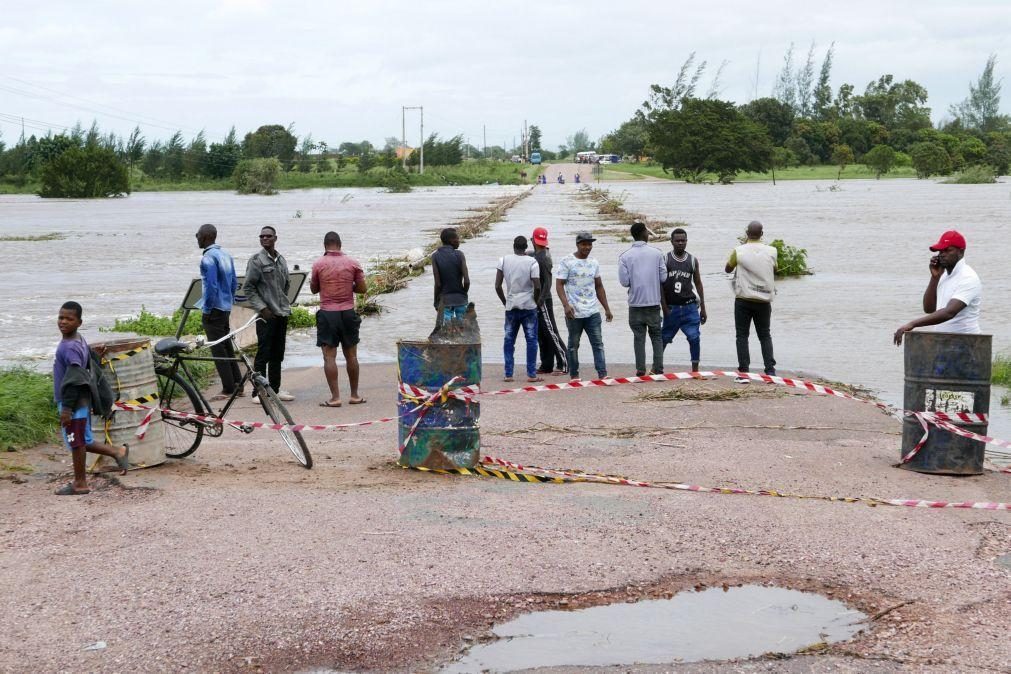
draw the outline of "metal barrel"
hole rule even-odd
[[[905,370],[904,405],[906,410],[950,413],[968,412],[985,415],[989,413],[992,336],[986,335],[912,331],[906,334],[904,352]],[[985,443],[956,435],[928,424],[928,441],[909,462],[901,464],[903,468],[923,473],[957,475],[974,475],[983,473]],[[923,428],[915,418],[906,416],[903,426],[902,456],[908,453],[923,437]],[[986,436],[987,423],[959,423],[959,427]]]
[[[480,414],[480,403],[448,398],[445,403],[437,400],[432,406],[415,410],[419,402],[400,393],[398,397],[399,431],[399,445],[407,444],[399,459],[400,465],[438,469],[471,468],[477,464],[480,454],[479,418]],[[434,394],[453,377],[460,377],[455,385],[478,385],[481,378],[481,343],[462,344],[421,341],[398,341],[399,374],[401,382],[426,391],[425,398]],[[411,432],[417,421],[417,428]]]
[[[109,340],[91,345],[100,351],[104,348],[102,369],[119,401],[132,401],[158,393],[158,385],[150,339],[133,339]],[[143,439],[137,438],[136,431],[148,412],[118,410],[109,423],[98,417],[92,417],[93,434],[96,442],[106,442],[115,446],[129,443],[130,449],[129,459],[132,467],[147,467],[165,462],[164,431],[160,414],[155,412]],[[116,464],[107,457],[93,455],[88,459],[93,471],[98,466],[108,467]],[[142,404],[157,407],[160,402],[156,399]]]

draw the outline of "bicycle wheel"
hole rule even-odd
[[[204,424],[195,420],[174,418],[163,413],[162,420],[164,431],[166,456],[173,458],[183,458],[193,453],[201,442],[205,429]],[[188,382],[177,373],[167,376],[159,373],[161,407],[173,411],[198,414],[204,414],[205,410],[199,396]]]
[[[290,424],[294,423],[288,411],[272,389],[268,385],[254,384],[262,407],[275,424]],[[284,430],[279,432],[281,437],[297,460],[307,469],[311,469],[313,461],[309,451],[301,433],[297,431]]]

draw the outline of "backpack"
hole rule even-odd
[[[89,347],[89,356],[88,371],[92,381],[91,391],[97,394],[97,398],[92,400],[92,411],[105,419],[111,419],[115,412],[114,403],[117,397],[101,366],[101,360],[96,352]]]

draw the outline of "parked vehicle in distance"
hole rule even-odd
[[[596,163],[598,154],[594,151],[585,151],[581,152],[577,152],[575,156],[575,163]]]
[[[615,164],[620,163],[621,159],[620,155],[614,154],[606,154],[598,156],[598,163],[603,164]]]
[[[530,155],[530,164],[535,165],[541,164],[542,160],[540,152],[532,152]]]
[[[522,163],[522,159],[523,158],[518,155],[512,155],[510,159],[511,163]]]

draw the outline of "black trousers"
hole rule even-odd
[[[738,298],[735,302],[734,312],[736,335],[736,343],[739,371],[748,372],[751,361],[749,347],[750,326],[753,321],[761,347],[764,364],[765,374],[774,374],[776,362],[773,355],[773,347],[770,328],[771,322],[771,303],[751,301]]]
[[[284,358],[288,320],[289,316],[276,316],[256,323],[256,328],[258,343],[258,348],[254,363],[254,369],[260,374],[267,377],[270,386],[276,392],[280,390],[281,382],[281,364]]]
[[[566,349],[566,343],[561,339],[554,316],[552,300],[549,296],[544,302],[539,310],[538,331],[538,341],[540,356],[539,370],[543,372],[551,372],[555,370],[562,372],[567,372]]]
[[[217,309],[213,309],[208,313],[202,314],[202,325],[209,341],[214,341],[228,334],[230,313]],[[215,361],[215,366],[221,382],[223,392],[229,394],[233,393],[242,378],[237,362]],[[211,348],[212,355],[216,358],[235,358],[232,340],[227,340]]]

